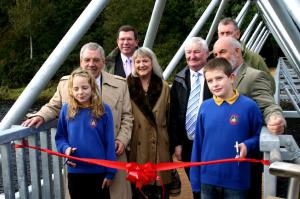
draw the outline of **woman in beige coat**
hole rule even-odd
[[[142,164],[149,162],[153,163],[170,162],[171,158],[169,151],[169,138],[167,130],[167,120],[170,97],[169,88],[168,84],[162,79],[162,71],[157,61],[155,54],[149,49],[145,47],[141,47],[134,52],[133,59],[133,63],[134,65],[132,73],[128,78],[127,81],[131,98],[132,107],[134,119],[133,125],[133,129],[130,146],[129,157],[129,162],[135,162]],[[147,195],[149,199],[153,198],[157,199],[162,198],[162,188],[158,180],[150,185],[143,186],[143,192]],[[165,188],[169,188],[168,185],[171,181],[171,175],[170,171],[158,172],[158,174],[162,178]],[[144,198],[138,190],[133,190],[134,199]],[[165,198],[169,198],[167,189],[166,189]]]

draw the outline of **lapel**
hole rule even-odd
[[[244,77],[245,77],[247,69],[247,66],[244,62],[241,67],[240,65],[240,68],[236,77],[236,79],[234,83],[234,88],[237,88],[241,82]]]
[[[108,73],[103,70],[101,71],[102,79],[102,89],[106,90],[106,88],[111,87],[117,88],[118,87],[118,83],[116,82],[114,77],[113,75]],[[103,93],[105,93],[104,90]]]

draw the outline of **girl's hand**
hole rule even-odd
[[[77,150],[77,148],[73,148],[69,147],[65,150],[65,154],[70,156],[73,152],[74,153],[75,150]],[[72,167],[76,167],[76,163],[73,162],[68,159],[67,158],[64,164],[67,164]]]
[[[106,178],[103,180],[102,187],[103,190],[106,186],[107,188],[112,184],[112,180],[110,180]]]
[[[242,143],[238,144],[238,145],[240,152],[239,156],[240,154],[240,158],[246,158],[247,154],[247,148],[245,144],[243,143]]]

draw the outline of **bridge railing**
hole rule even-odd
[[[17,198],[25,199],[30,198],[38,199],[43,198],[54,198],[59,199],[64,198],[65,184],[63,180],[64,171],[62,158],[54,156],[50,156],[46,153],[42,153],[36,150],[20,148],[15,149],[15,144],[21,144],[25,139],[29,145],[55,150],[56,121],[52,121],[37,129],[19,126],[15,126],[0,133],[1,164],[2,168],[2,183],[4,190],[4,194],[0,194],[0,198],[12,199]],[[260,137],[260,149],[264,154],[264,158],[273,162],[285,160],[300,164],[300,155],[299,148],[294,139],[291,135],[281,135],[279,136],[269,133],[266,127],[263,127]],[[270,168],[265,165],[264,172],[264,198],[271,196],[276,196],[276,192],[277,176],[269,174]],[[295,195],[297,185],[299,185],[299,174],[296,175],[292,169],[287,177],[291,177],[290,186],[288,195]],[[286,167],[281,169],[289,170]]]
[[[56,133],[56,121],[52,121],[44,125],[38,129],[22,127],[23,126],[14,126],[8,130],[1,131],[0,136],[1,161],[2,171],[2,185],[5,193],[0,195],[0,198],[10,199],[19,198],[25,199],[29,198],[38,199],[42,198],[53,199],[51,198],[60,199],[64,197],[63,167],[62,158],[48,155],[47,153],[42,153],[36,150],[20,148],[15,148],[15,144],[21,144],[25,139],[29,145],[56,150],[54,137]]]

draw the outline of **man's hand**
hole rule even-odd
[[[35,126],[37,128],[41,126],[44,122],[44,121],[43,117],[39,116],[35,116],[33,117],[28,119],[24,121],[21,125],[25,127],[31,127]]]
[[[110,180],[106,178],[103,180],[102,187],[103,190],[105,187],[109,187],[112,183],[112,180]]]
[[[267,123],[267,127],[270,132],[277,135],[282,134],[284,131],[285,125],[286,127],[286,123],[285,119],[280,116],[276,115],[271,115]]]
[[[119,156],[123,154],[125,150],[125,145],[119,140],[115,140],[115,147],[116,155]]]
[[[179,145],[175,147],[175,156],[179,162],[180,161],[182,160],[182,147],[183,146]]]

